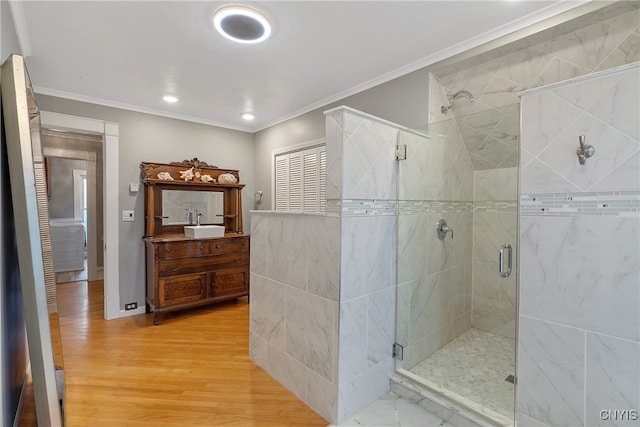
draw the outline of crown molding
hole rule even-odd
[[[23,1],[15,0],[9,0],[8,2],[14,25],[21,51],[22,57],[27,57],[32,55],[32,51],[25,18],[24,19]]]

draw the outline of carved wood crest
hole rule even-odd
[[[185,182],[207,184],[209,185],[217,183],[218,177],[222,174],[230,174],[234,176],[237,182],[240,182],[239,175],[237,170],[221,169],[217,167],[201,161],[197,157],[190,160],[184,160],[180,162],[172,162],[168,164],[143,162],[140,164],[141,174],[141,180],[146,183],[167,182]]]

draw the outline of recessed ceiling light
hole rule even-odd
[[[250,7],[242,5],[226,5],[219,8],[214,12],[213,21],[214,25],[218,32],[228,39],[241,43],[258,43],[267,39],[271,33],[271,26],[267,18],[259,11]]]
[[[255,116],[251,113],[245,113],[241,115],[244,120],[250,121],[254,120]]]
[[[164,102],[172,103],[176,103],[178,100],[178,98],[174,96],[168,95],[163,96],[163,98]]]

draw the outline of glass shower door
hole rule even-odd
[[[396,340],[402,347],[402,360],[396,360],[396,372],[407,379],[503,425],[513,425],[514,389],[515,334],[517,219],[517,166],[511,164],[517,157],[518,107],[511,106],[429,125],[427,133],[401,131],[397,143],[406,146],[407,159],[398,162],[398,262]],[[502,278],[499,263],[502,252]],[[492,151],[496,159],[486,158]],[[511,254],[511,273],[507,274]]]

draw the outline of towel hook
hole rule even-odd
[[[585,145],[585,135],[579,135],[579,142],[580,146],[577,148],[576,153],[578,157],[579,163],[581,165],[585,165],[587,159],[593,156],[595,152],[595,148],[590,145]]]

